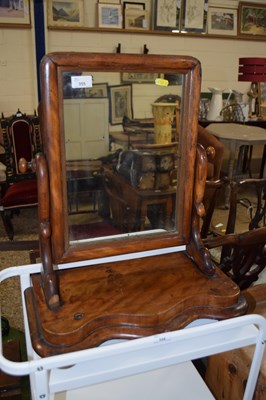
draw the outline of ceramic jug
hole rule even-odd
[[[226,89],[220,90],[222,89],[214,88],[207,88],[212,92],[212,96],[209,109],[207,116],[207,120],[211,121],[220,120],[221,120],[221,118],[220,113],[224,105],[223,104],[223,99],[222,95],[223,93]],[[231,95],[232,92],[231,89],[228,97],[226,103],[227,104]]]

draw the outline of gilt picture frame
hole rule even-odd
[[[260,82],[259,87],[259,101],[260,113],[260,117],[264,120],[266,120],[266,82]]]
[[[231,9],[219,7],[209,7],[208,12],[208,34],[221,35],[229,35],[233,36],[237,35],[237,28],[238,14],[237,9]]]
[[[104,98],[108,97],[108,84],[106,83],[96,83],[90,88],[86,88],[85,91],[85,97],[88,98]]]
[[[72,27],[82,27],[84,24],[84,4],[83,0],[48,0],[47,5],[48,27],[67,27],[65,28]]]
[[[180,27],[181,8],[180,3],[175,0],[155,0],[154,5],[154,29],[157,30],[175,31],[179,31]]]
[[[138,2],[124,1],[123,3],[123,7],[124,11],[126,9],[134,9],[145,10],[145,3]]]
[[[98,3],[98,27],[101,28],[118,28],[118,29],[122,28],[122,9],[121,4],[103,3]]]
[[[147,30],[149,26],[148,14],[147,10],[143,9],[136,9],[126,8],[124,11],[124,28],[128,30]]]
[[[266,40],[266,4],[249,2],[242,2],[242,0],[239,4],[238,15],[239,22],[238,27],[238,34],[241,36],[257,38],[261,38]]]
[[[124,72],[122,73],[121,74],[121,81],[124,83],[134,83],[138,84],[149,83],[154,83],[155,81],[159,76],[159,74],[155,73],[140,73],[142,72],[134,73]]]
[[[11,1],[0,0],[0,27],[7,28],[31,28],[31,19],[30,4],[30,0],[24,0],[22,3],[18,0],[9,0]]]
[[[207,29],[207,22],[208,4],[208,0],[196,0],[198,1],[190,0],[182,0],[182,9],[181,28],[181,32],[202,33],[206,33]]]

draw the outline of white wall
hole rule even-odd
[[[237,82],[238,64],[239,57],[247,57],[251,56],[266,57],[266,45],[264,41],[253,41],[234,39],[210,39],[202,37],[198,38],[141,34],[126,34],[105,32],[75,31],[64,31],[46,30],[46,51],[84,51],[115,52],[117,44],[121,42],[121,49],[123,53],[142,53],[144,44],[146,44],[151,54],[175,54],[195,56],[202,62],[202,91],[208,91],[208,87],[231,88],[247,93],[250,83]],[[7,114],[14,113],[18,107],[24,112],[32,114],[38,103],[37,93],[35,58],[34,23],[33,16],[33,0],[31,0],[32,29],[14,29],[0,28],[0,112]],[[210,0],[210,4],[222,5],[220,0]],[[86,0],[85,5],[93,3],[97,0]],[[90,15],[90,20],[95,19],[95,15]],[[233,3],[238,3],[234,0],[229,0]],[[45,16],[46,14],[46,0],[45,1]],[[260,1],[265,5],[265,0]]]

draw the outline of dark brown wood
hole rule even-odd
[[[6,180],[1,183],[1,194],[0,203],[1,209],[0,213],[7,234],[10,240],[13,240],[14,232],[12,221],[13,212],[22,208],[36,206],[38,201],[37,190],[36,175],[29,166],[36,153],[42,150],[40,137],[38,116],[32,116],[23,114],[19,109],[15,115],[5,118],[3,114],[0,123],[3,135],[4,156],[5,158],[4,162],[6,166]],[[24,156],[28,160],[21,161]]]
[[[85,267],[77,270],[65,270],[58,273],[61,290],[62,307],[56,310],[50,310],[47,306],[43,293],[41,275],[32,276],[34,286],[26,291],[26,300],[31,334],[34,348],[42,356],[68,352],[85,348],[97,346],[108,339],[117,338],[132,339],[157,333],[182,328],[192,321],[198,318],[215,318],[222,319],[242,314],[245,310],[246,302],[239,295],[239,288],[219,270],[211,279],[201,272],[190,259],[184,251],[171,254]]]
[[[107,256],[143,250],[150,250],[165,247],[165,242],[169,247],[184,243],[189,240],[191,221],[191,205],[193,186],[195,152],[197,121],[197,112],[199,103],[200,85],[200,63],[195,58],[183,56],[161,56],[146,54],[108,54],[86,53],[70,53],[53,53],[44,57],[41,64],[41,84],[42,92],[41,113],[42,130],[44,137],[44,150],[48,166],[51,203],[51,213],[50,217],[53,233],[51,242],[53,263],[57,263],[91,259],[101,256]],[[129,72],[155,72],[181,73],[186,76],[185,92],[184,96],[186,100],[181,110],[183,121],[180,137],[181,142],[179,160],[190,160],[189,163],[179,161],[178,172],[178,182],[177,211],[178,219],[176,224],[177,228],[176,232],[171,235],[165,234],[150,237],[146,242],[136,237],[126,241],[117,239],[116,246],[110,246],[108,242],[101,242],[100,248],[96,242],[85,245],[79,245],[79,252],[76,251],[76,246],[69,244],[67,211],[66,180],[65,144],[63,134],[63,108],[61,72],[65,70]],[[181,190],[185,185],[187,190]]]
[[[22,381],[21,377],[13,376],[6,374],[0,370],[0,399],[5,400],[22,400]],[[21,361],[20,352],[20,348],[19,341],[15,340],[11,340],[3,343],[3,353],[4,357],[11,361],[17,362]]]
[[[133,184],[122,175],[122,170],[117,166],[118,172],[105,168],[103,175],[104,184],[112,211],[115,215],[114,222],[124,232],[141,231],[145,231],[145,221],[147,216],[149,216],[148,208],[154,205],[163,207],[163,215],[151,224],[153,229],[159,228],[174,229],[172,218],[174,221],[174,208],[176,189],[176,184],[171,186],[171,173],[174,168],[174,161],[173,164],[173,169],[166,172],[169,184],[164,189],[156,188],[157,175],[159,172],[154,173],[155,178],[148,182],[149,188],[140,188],[145,185],[139,183],[143,175],[141,170],[135,170],[137,178],[138,174],[140,178]],[[135,154],[129,151],[124,153],[142,157],[142,153]],[[126,172],[132,171],[132,166],[128,165]],[[170,155],[174,157],[175,154]],[[156,155],[156,149],[154,151]]]
[[[60,302],[58,282],[57,275],[53,268],[51,249],[51,236],[50,213],[50,208],[48,174],[47,166],[45,158],[43,154],[40,153],[36,155],[36,168],[38,187],[38,195],[41,200],[38,207],[39,229],[40,252],[42,261],[42,278],[44,294],[47,302],[51,308],[59,306]]]
[[[250,346],[243,348],[234,350],[209,357],[207,364],[207,368],[205,380],[216,400],[243,400],[244,391],[254,351],[254,346]],[[260,284],[243,291],[243,294],[247,300],[248,304],[247,314],[259,314],[266,317],[266,284]],[[254,394],[253,400],[264,400],[266,396],[266,369],[265,356],[264,356]]]
[[[224,189],[229,183],[229,178],[225,177],[223,177],[223,178],[215,180],[208,180],[207,179],[205,188],[204,199],[205,199],[207,204],[205,207],[206,212],[205,213],[201,227],[201,235],[202,239],[204,239],[208,236],[210,229],[211,222],[213,215],[217,202],[217,198],[219,193],[222,188]]]
[[[221,247],[221,252],[219,266],[225,273],[239,285],[241,289],[247,289],[254,281],[258,280],[259,275],[266,266],[266,254],[265,250],[266,238],[265,215],[266,215],[266,179],[248,179],[238,182],[231,182],[230,202],[230,206],[225,234],[222,234],[215,237],[209,237],[203,240],[204,244],[210,249],[212,248]],[[250,208],[252,213],[249,224],[243,232],[236,232],[235,226],[237,215],[237,207],[244,207],[246,203],[241,198],[240,192],[244,189],[252,194],[253,205],[246,204]],[[255,194],[256,202],[254,200]]]
[[[239,287],[223,273],[212,265],[209,253],[201,241],[199,221],[204,212],[203,200],[207,171],[207,159],[205,150],[201,145],[196,152],[201,69],[199,61],[191,57],[112,54],[67,53],[53,53],[44,58],[41,65],[42,102],[40,107],[44,145],[44,155],[39,155],[36,159],[39,193],[39,216],[41,257],[43,265],[42,273],[31,275],[32,286],[24,292],[33,347],[40,356],[48,356],[96,346],[112,338],[132,339],[157,333],[183,328],[192,321],[199,318],[223,319],[243,314],[246,308],[246,301],[240,294]],[[67,173],[63,119],[62,71],[84,71],[178,73],[185,74],[182,98],[176,172],[177,176],[176,189],[166,189],[157,195],[166,205],[167,213],[175,216],[172,230],[131,236],[77,244],[69,243],[69,231],[67,193]],[[125,218],[136,211],[136,203],[140,203],[138,228],[143,229],[143,217],[149,204],[153,202],[154,191],[137,190],[126,186],[114,171],[105,168],[106,194],[113,193],[109,200],[117,203],[121,218],[117,220],[123,228]],[[139,258],[130,259],[128,255],[125,260],[86,266],[86,260],[131,253],[139,254]],[[142,251],[165,249],[182,244],[182,250],[166,254],[143,257]],[[85,260],[85,267],[56,270],[54,264]],[[131,221],[126,222],[128,233]],[[122,185],[122,191],[118,191],[118,184]]]
[[[202,242],[200,234],[200,220],[205,214],[205,209],[203,204],[203,200],[205,188],[207,173],[207,155],[204,149],[201,145],[197,145],[197,160],[195,176],[193,205],[194,209],[192,215],[192,229],[191,238],[190,242],[187,247],[187,251],[189,255],[195,262],[198,268],[200,268],[202,271],[211,276],[215,273],[215,267],[213,263],[209,252]],[[213,154],[213,151],[210,153]]]
[[[22,240],[20,241],[8,241],[10,242],[4,241],[0,242],[0,251],[12,251],[31,250],[37,250],[38,252],[39,246],[39,241],[37,240]]]

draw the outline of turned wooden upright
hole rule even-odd
[[[153,334],[182,328],[194,320],[201,318],[221,319],[233,317],[245,313],[246,301],[240,294],[238,286],[213,266],[208,250],[203,246],[199,232],[200,217],[204,214],[203,198],[207,169],[206,151],[197,144],[197,127],[201,69],[199,61],[191,57],[175,56],[79,53],[53,53],[44,57],[41,64],[41,79],[42,97],[40,110],[41,114],[41,131],[44,137],[44,154],[39,154],[36,159],[39,193],[39,217],[40,247],[43,266],[42,273],[32,275],[32,286],[26,290],[25,296],[33,347],[40,356],[46,356],[94,347],[107,340],[117,338],[132,339]],[[175,214],[175,230],[152,233],[125,238],[76,244],[69,241],[66,172],[63,123],[62,71],[83,71],[175,73],[184,74],[183,97],[181,101],[179,141]],[[123,254],[124,259],[86,266],[86,261]],[[57,271],[56,264],[84,261],[85,267]],[[158,254],[159,249],[171,249],[167,254]],[[126,256],[134,252],[134,257]]]

